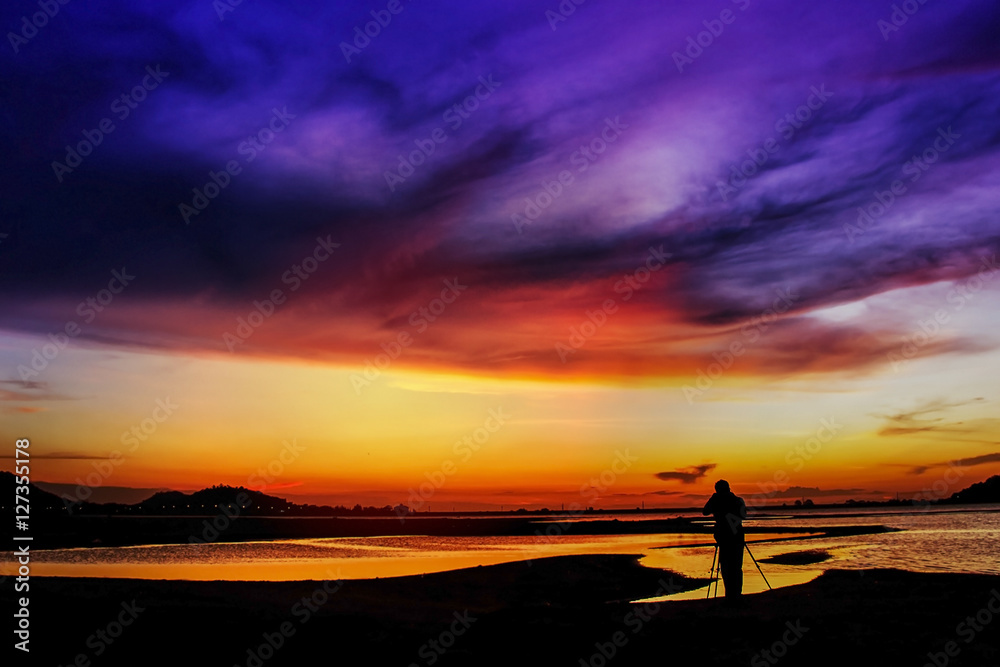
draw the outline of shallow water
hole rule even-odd
[[[831,538],[814,538],[751,544],[751,552],[758,561],[776,555],[808,550],[824,550],[832,557],[824,562],[806,565],[785,565],[759,562],[763,575],[758,571],[749,555],[744,556],[744,594],[766,591],[768,582],[774,588],[810,581],[828,569],[852,569],[862,571],[875,568],[894,568],[920,572],[964,572],[1000,575],[1000,506],[981,506],[981,511],[943,511],[909,512],[880,510],[832,518],[819,512],[809,516],[791,515],[747,522],[747,526],[777,524],[788,527],[881,525],[902,530],[898,532]],[[643,565],[669,569],[690,576],[709,577],[714,548],[679,548],[658,550],[642,560]],[[707,590],[703,588],[672,596],[668,599],[693,599],[705,597]],[[720,584],[718,595],[724,595],[725,587]],[[663,551],[674,553],[661,557]]]
[[[403,536],[353,538],[333,538],[227,543],[157,545],[123,547],[63,549],[33,552],[32,573],[39,576],[121,577],[153,579],[224,580],[262,580],[355,579],[412,575],[562,555],[647,553],[660,546],[702,544],[711,537],[701,534],[668,534],[663,535],[520,537],[459,537]]]
[[[204,580],[266,580],[351,579],[413,575],[562,555],[631,553],[643,555],[642,564],[695,577],[708,577],[714,550],[709,534],[659,534],[655,535],[480,537],[453,537],[407,536],[289,540],[258,542],[158,545],[37,551],[32,553],[32,574],[39,576],[66,576]],[[904,512],[879,510],[835,517],[816,512],[752,520],[746,525],[777,525],[791,529],[838,525],[883,525],[904,529],[904,532],[836,538],[802,538],[791,534],[750,535],[751,552],[758,560],[783,553],[823,549],[833,557],[825,562],[809,565],[759,564],[772,588],[808,581],[828,568],[859,569],[889,567],[928,572],[974,572],[1000,575],[997,547],[1000,543],[1000,511],[956,512]],[[768,588],[748,555],[744,560],[744,593],[755,593]],[[7,551],[0,567],[1,574],[13,574],[16,568]],[[705,588],[670,598],[705,597]]]

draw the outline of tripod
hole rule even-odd
[[[707,600],[711,595],[713,581],[715,585],[715,598],[718,594],[719,581],[721,570],[721,558],[719,552],[719,545],[716,543],[712,566],[710,570],[710,581],[706,595]],[[744,546],[762,577],[769,590],[773,590],[752,553],[749,548],[748,544],[744,541]]]

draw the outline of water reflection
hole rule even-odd
[[[1000,535],[1000,513],[990,506],[973,511],[894,512],[883,510],[851,516],[822,517],[780,516],[780,525],[792,528],[827,526],[881,525],[901,530],[897,532],[832,538],[816,538],[760,543],[752,546],[752,551],[773,588],[809,582],[828,569],[849,569],[862,571],[875,568],[894,568],[920,572],[966,572],[1000,575],[1000,561],[996,556]],[[641,561],[645,566],[671,569],[684,575],[708,578],[713,554],[713,547],[655,550]],[[811,565],[784,565],[759,561],[770,557],[806,550],[823,550],[831,556],[829,560]],[[744,562],[744,593],[751,594],[767,590],[767,585],[747,555]],[[661,598],[651,598],[645,601],[700,599],[706,596],[706,588]],[[747,522],[747,526],[764,524],[768,521]],[[668,556],[660,556],[663,551],[673,552]],[[724,594],[724,586],[720,585],[719,596]]]
[[[337,538],[229,543],[190,544],[68,549],[34,552],[32,573],[41,576],[118,577],[148,579],[220,580],[258,580],[281,581],[336,578],[351,579],[403,576],[564,555],[601,554],[667,554],[658,547],[703,544],[711,537],[703,534],[660,534],[654,535],[600,536],[439,537],[425,536],[402,536],[359,538]],[[659,555],[653,557],[669,563],[670,557]]]
[[[32,551],[32,574],[39,576],[107,577],[180,580],[262,580],[355,579],[414,575],[553,556],[583,554],[641,554],[643,566],[670,570],[691,577],[708,578],[713,552],[710,534],[657,534],[653,535],[477,537],[404,536],[291,540],[261,542],[184,544]],[[953,571],[1000,575],[996,549],[1000,535],[1000,511],[903,513],[882,511],[834,516],[797,515],[746,522],[748,526],[778,524],[791,530],[814,529],[819,525],[882,525],[905,529],[901,532],[833,538],[802,538],[800,533],[747,535],[757,560],[803,550],[825,550],[832,558],[812,565],[788,565],[760,562],[773,588],[803,583],[831,568],[864,570],[889,567],[928,572]],[[767,588],[748,555],[744,563],[744,593],[756,593]],[[0,574],[15,575],[17,566],[10,551],[3,553]],[[670,599],[704,598],[705,588],[677,595]]]

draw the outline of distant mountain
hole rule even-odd
[[[142,501],[130,504],[118,502],[103,503],[75,500],[73,495],[65,494],[65,499],[30,483],[29,492],[31,513],[53,510],[68,515],[126,515],[131,516],[154,515],[213,515],[227,510],[231,514],[237,506],[241,516],[397,516],[409,514],[410,510],[404,505],[378,507],[357,505],[353,507],[301,504],[243,487],[217,485],[188,494],[178,491],[159,491]],[[10,472],[0,471],[0,510],[13,510],[16,476]],[[54,487],[70,486],[53,484]]]
[[[64,503],[61,498],[40,488],[33,484],[29,484],[28,494],[21,493],[20,495],[27,498],[31,512],[42,510],[63,509]],[[8,510],[17,502],[14,497],[17,485],[17,476],[10,472],[0,471],[0,510]]]
[[[960,503],[1000,503],[1000,475],[995,475],[982,482],[976,483],[961,491],[955,493],[950,497],[949,502]]]
[[[145,513],[155,513],[202,514],[206,512],[215,513],[225,508],[233,508],[238,507],[241,514],[263,514],[285,512],[298,506],[283,499],[243,487],[235,487],[220,485],[187,494],[177,491],[160,492],[134,506],[140,508]]]
[[[172,508],[179,505],[184,505],[188,503],[190,497],[188,495],[178,491],[166,491],[155,493],[150,497],[135,504],[140,507],[153,509],[154,508],[163,509]]]
[[[88,502],[99,504],[113,503],[120,504],[131,504],[138,503],[158,492],[170,490],[164,487],[150,488],[116,486],[105,484],[100,486],[88,488],[90,492],[87,497]],[[44,490],[61,497],[75,497],[78,492],[78,485],[74,483],[53,483],[40,480],[34,483]]]

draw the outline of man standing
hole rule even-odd
[[[713,515],[716,521],[714,535],[719,551],[719,561],[727,600],[734,601],[740,598],[742,594],[743,574],[742,569],[745,540],[742,522],[748,516],[744,500],[732,493],[728,480],[719,480],[715,485],[716,493],[712,495],[702,511],[704,515]]]

